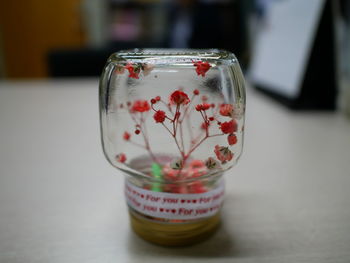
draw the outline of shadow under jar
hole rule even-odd
[[[138,49],[117,52],[111,55],[107,62],[100,80],[100,112],[102,143],[105,155],[109,162],[125,174],[125,195],[129,210],[132,227],[139,236],[154,243],[171,246],[182,246],[200,241],[214,232],[220,221],[220,212],[224,198],[224,186],[223,173],[237,163],[242,151],[244,127],[245,98],[244,79],[238,62],[234,54],[221,50],[169,50]]]

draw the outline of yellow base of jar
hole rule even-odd
[[[209,218],[198,221],[186,223],[173,223],[155,222],[149,219],[145,218],[130,210],[129,210],[131,225],[135,233],[144,239],[148,241],[159,245],[166,246],[184,246],[194,244],[202,241],[211,236],[217,229],[219,225],[220,221],[220,212]]]

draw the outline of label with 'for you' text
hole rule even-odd
[[[214,215],[218,212],[222,205],[224,197],[224,183],[222,179],[216,188],[204,193],[196,194],[182,194],[158,192],[143,189],[134,185],[126,180],[125,187],[125,194],[128,205],[140,213],[154,217],[169,219],[195,219],[207,217]]]

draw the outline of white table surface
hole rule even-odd
[[[227,173],[227,195],[224,207],[222,227],[211,239],[195,246],[173,249],[155,246],[140,239],[130,230],[123,194],[123,175],[107,163],[102,153],[99,135],[97,79],[90,80],[60,81],[0,82],[0,263],[25,262],[62,262],[66,263],[89,262],[299,262],[313,263],[332,262],[350,262],[350,123],[339,114],[312,112],[307,113],[291,112],[273,101],[252,90],[248,92],[246,132],[244,153],[238,165]]]

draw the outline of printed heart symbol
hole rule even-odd
[[[166,209],[167,214],[169,211],[170,213],[170,209]]]
[[[160,208],[160,212],[163,212],[165,210],[162,208]]]
[[[144,198],[144,195],[142,193],[141,198]]]
[[[187,203],[190,203],[191,201],[192,200],[187,200]]]
[[[173,209],[170,211],[174,214],[177,212],[175,211],[177,210]]]
[[[184,203],[185,201],[186,200],[181,200],[181,203]]]
[[[196,203],[198,201],[196,200],[192,200],[193,203]]]

